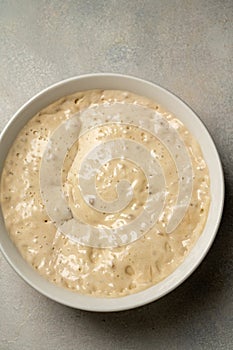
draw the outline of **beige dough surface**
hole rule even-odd
[[[43,276],[53,283],[79,293],[103,297],[118,297],[138,292],[158,283],[174,271],[184,260],[203,231],[208,214],[210,199],[210,189],[208,169],[197,141],[177,118],[149,99],[125,91],[93,90],[77,93],[63,98],[45,108],[32,118],[19,133],[7,156],[1,180],[1,204],[6,227],[12,240],[26,261]],[[142,170],[133,163],[122,159],[107,163],[101,170],[96,180],[96,187],[99,194],[104,200],[111,201],[116,197],[115,189],[118,182],[125,179],[134,184],[134,197],[129,206],[122,211],[109,215],[92,210],[84,201],[76,183],[74,163],[81,163],[87,149],[91,149],[106,138],[112,139],[124,136],[141,144],[146,136],[148,149],[154,151],[166,175],[167,185],[166,207],[155,226],[139,239],[129,245],[113,248],[93,248],[79,244],[60,232],[47,214],[40,192],[39,174],[42,157],[50,136],[63,121],[71,118],[75,113],[96,104],[116,102],[138,104],[155,110],[176,128],[188,151],[192,163],[193,175],[193,186],[192,197],[187,211],[182,221],[172,233],[166,233],[166,224],[178,191],[178,180],[175,165],[168,151],[152,135],[143,133],[135,127],[117,126],[113,137],[107,127],[92,129],[86,138],[82,137],[69,151],[65,160],[62,177],[68,203],[76,219],[95,226],[104,225],[113,228],[120,222],[126,224],[140,213],[149,195],[146,177]],[[79,202],[79,211],[75,208]]]

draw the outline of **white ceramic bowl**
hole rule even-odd
[[[117,311],[134,308],[156,300],[171,291],[183,282],[197,267],[201,262],[207,253],[216,235],[221,218],[224,200],[224,182],[223,173],[219,157],[214,144],[206,128],[192,110],[178,98],[166,90],[154,84],[134,77],[112,74],[93,74],[72,78],[58,83],[46,89],[27,102],[13,117],[2,132],[0,139],[0,174],[2,171],[4,161],[9,149],[18,133],[27,121],[39,111],[54,101],[62,97],[73,93],[79,91],[98,88],[103,89],[112,89],[127,90],[154,100],[176,115],[199,141],[205,159],[209,168],[211,183],[211,204],[205,229],[192,250],[185,260],[174,272],[161,282],[141,292],[128,296],[117,298],[98,298],[78,294],[52,284],[40,276],[22,257],[12,242],[5,228],[2,213],[0,213],[0,247],[5,257],[10,264],[21,277],[39,292],[56,301],[75,308],[92,311]]]

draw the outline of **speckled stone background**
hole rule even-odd
[[[222,224],[213,246],[205,260],[193,275],[175,291],[158,301],[136,310],[111,314],[95,314],[72,309],[53,302],[36,292],[18,277],[0,254],[0,349],[23,350],[124,349],[217,349],[228,350],[233,349],[233,230],[232,222],[233,194],[233,58],[233,0],[162,0],[134,0],[78,1],[0,0],[0,125],[1,129],[19,107],[37,92],[55,82],[79,74],[95,72],[114,72],[131,74],[157,83],[173,92],[189,104],[206,124],[215,141],[223,163],[226,181],[226,201]]]

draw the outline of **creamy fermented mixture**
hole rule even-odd
[[[210,201],[209,173],[198,143],[186,128],[177,118],[149,99],[125,91],[93,90],[78,93],[65,97],[45,108],[32,118],[19,133],[7,156],[1,179],[1,204],[6,226],[11,238],[26,261],[30,264],[43,276],[53,283],[81,293],[97,296],[117,297],[138,292],[159,282],[173,272],[183,261],[194,245],[204,228],[208,213]],[[89,128],[67,152],[61,171],[64,195],[75,220],[98,230],[99,228],[114,229],[130,227],[143,212],[145,204],[150,202],[150,198],[155,198],[160,186],[153,185],[153,180],[149,186],[150,177],[140,165],[144,158],[145,168],[147,163],[144,156],[148,152],[161,168],[165,179],[165,191],[160,193],[164,198],[164,206],[156,222],[150,225],[149,230],[131,243],[111,247],[107,245],[103,248],[83,244],[70,235],[63,232],[48,214],[49,210],[57,211],[55,198],[53,208],[48,209],[41,193],[40,182],[41,161],[54,132],[64,121],[72,118],[78,112],[104,105],[114,107],[119,119],[106,115],[106,125]],[[146,128],[146,118],[143,114],[147,109],[152,110],[163,121],[172,127],[185,145],[192,167],[192,189],[190,202],[183,218],[171,232],[167,232],[167,226],[177,201],[179,187],[184,188],[183,181],[190,182],[184,178],[179,179],[176,161],[177,154],[171,154],[171,149],[176,148],[175,143],[168,148]],[[131,147],[136,152],[128,151],[128,156],[114,157],[103,163],[93,181],[84,177],[88,167],[81,168],[87,153],[108,141],[112,154],[117,154],[114,146],[119,139],[123,139],[125,152]],[[138,116],[139,126],[121,119],[125,108],[129,109],[129,116],[137,106],[143,106],[142,113]],[[90,196],[87,191],[94,183],[97,196]],[[123,180],[129,181],[127,186],[116,190],[117,186]],[[130,182],[132,190],[124,204],[126,190]],[[134,160],[130,161],[130,155],[138,153],[138,163]],[[100,204],[106,201],[108,210]],[[143,222],[140,227],[146,227],[147,222]],[[137,150],[137,144],[144,146]],[[168,136],[168,142],[173,140]],[[77,238],[80,233],[75,232]],[[48,173],[48,177],[54,176]]]

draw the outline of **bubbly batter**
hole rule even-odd
[[[186,128],[177,118],[149,99],[125,91],[93,90],[81,92],[65,97],[45,108],[32,118],[20,132],[10,150],[4,165],[1,181],[1,204],[6,226],[11,238],[26,261],[30,264],[43,276],[54,283],[80,293],[103,297],[118,297],[138,292],[155,284],[167,277],[181,264],[203,231],[208,214],[210,199],[209,172],[198,143]],[[167,232],[167,224],[171,217],[177,198],[177,194],[184,178],[178,179],[176,158],[150,131],[143,128],[143,109],[139,119],[140,127],[119,120],[110,120],[106,115],[106,124],[100,127],[93,127],[80,137],[67,152],[61,171],[64,196],[74,219],[95,228],[117,229],[127,227],[142,214],[145,204],[149,199],[155,197],[158,190],[153,184],[149,186],[149,178],[136,162],[123,156],[106,161],[98,171],[95,180],[84,186],[86,168],[82,169],[82,163],[87,153],[108,141],[114,152],[114,142],[120,139],[130,146],[130,142],[140,145],[160,164],[166,181],[164,195],[165,205],[156,222],[148,231],[139,238],[128,244],[110,247],[99,248],[92,244],[80,244],[72,235],[66,234],[58,228],[48,211],[41,193],[40,182],[41,163],[46,149],[55,130],[66,120],[71,119],[77,112],[95,108],[102,105],[112,106],[121,113],[127,105],[134,112],[134,106],[141,106],[145,109],[152,110],[175,130],[186,147],[192,166],[192,194],[186,213],[182,220],[172,232]],[[124,204],[126,187],[116,187],[125,179],[131,184],[132,191]],[[84,195],[94,182],[97,196]],[[113,203],[110,212],[100,205],[104,200],[109,205]],[[139,148],[134,148],[139,160],[143,158]],[[54,205],[51,210],[56,210],[56,201],[54,196]],[[122,204],[122,209],[116,206]]]

